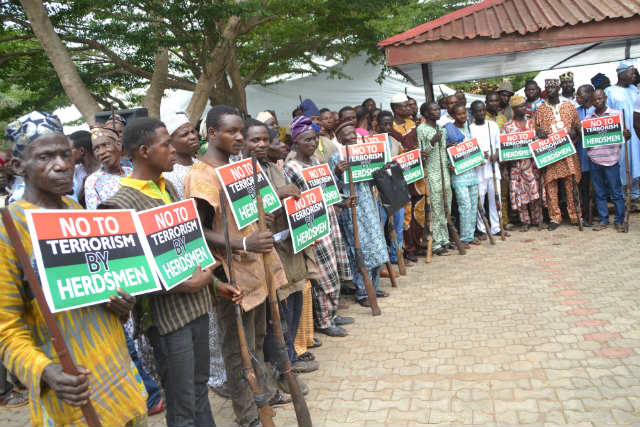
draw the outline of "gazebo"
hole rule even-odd
[[[464,81],[558,68],[600,63],[640,57],[640,0],[486,0],[408,30],[378,43],[385,53],[387,65],[406,77],[410,82],[418,86],[424,85],[426,99],[434,100],[433,84]]]

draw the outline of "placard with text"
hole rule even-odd
[[[198,213],[193,199],[189,199],[139,212],[138,214],[143,231],[147,239],[152,255],[153,266],[161,279],[166,290],[170,290],[191,277],[198,264],[203,269],[213,265],[215,261],[206,243]]]
[[[537,167],[542,168],[572,155],[576,153],[575,147],[564,129],[562,129],[554,133],[549,134],[547,138],[537,140],[529,144],[529,147]]]
[[[510,134],[499,134],[499,162],[517,160],[531,158],[532,155],[528,145],[536,139],[535,133],[532,129],[531,131],[508,133]]]
[[[327,163],[319,165],[306,168],[301,171],[304,178],[309,188],[321,187],[326,204],[330,206],[341,201],[341,197],[334,178]]]
[[[582,142],[584,148],[589,148],[607,145],[624,143],[623,131],[621,117],[618,115],[587,119],[582,121]]]
[[[367,137],[370,139],[376,137],[377,141],[348,145],[351,169],[353,179],[354,183],[359,182],[368,181],[373,179],[373,172],[383,167],[389,160],[389,152],[387,144],[388,135],[384,134]],[[345,146],[341,146],[340,151],[341,159],[346,161],[346,155]],[[345,171],[343,179],[345,183],[349,183],[347,171]]]
[[[284,199],[284,204],[292,240],[293,248],[296,254],[311,245],[317,240],[329,234],[330,230],[330,226],[326,204],[324,200],[322,191],[320,187],[315,187],[302,193],[299,199],[291,197]]]
[[[73,210],[56,210],[41,209],[25,211],[38,273],[49,308],[54,313],[107,302],[111,295],[117,295],[116,289],[120,288],[131,295],[137,295],[161,290],[161,286],[149,261],[151,253],[145,238],[139,231],[141,229],[135,212],[131,210],[103,210],[97,211]]]
[[[450,160],[454,167],[455,174],[459,175],[482,164],[484,160],[484,155],[479,146],[476,137],[446,148]]]
[[[401,167],[403,172],[403,176],[407,184],[410,184],[424,178],[424,171],[422,165],[420,150],[416,149],[399,155],[392,158],[392,160],[398,163]]]
[[[258,220],[258,213],[256,199],[256,189],[254,183],[253,174],[252,159],[248,158],[240,161],[228,164],[217,168],[216,172],[221,183],[230,206],[238,229],[241,229]],[[264,173],[259,163],[257,163],[257,185],[261,194],[265,211],[269,213],[273,212],[282,206],[275,190]]]

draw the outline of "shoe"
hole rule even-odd
[[[622,233],[624,233],[625,232],[623,224],[614,224],[614,228],[617,232]]]
[[[333,337],[345,337],[348,335],[347,331],[343,328],[339,326],[330,326],[330,327],[322,329],[316,329],[317,332]]]
[[[557,229],[560,225],[560,224],[550,220],[548,228],[549,231],[553,231]]]
[[[390,276],[389,271],[387,269],[383,269],[382,271],[381,269],[380,276],[382,278],[389,278]]]
[[[164,411],[166,407],[165,403],[166,403],[164,398],[161,398],[160,401],[149,410],[148,411],[148,416],[149,416],[160,413]]]
[[[6,397],[0,400],[0,407],[7,408],[16,408],[24,406],[29,404],[29,400],[27,396],[17,391],[11,391]]]
[[[318,338],[314,336],[313,341],[313,345],[307,347],[310,348],[317,348],[321,346],[322,346],[322,342]]]
[[[377,290],[376,293],[376,297],[379,298],[385,298],[389,296],[390,294],[386,292],[381,290]]]
[[[488,237],[486,233],[481,233],[478,235],[478,239],[484,241],[488,239]]]
[[[416,262],[418,261],[417,257],[413,254],[405,254],[405,259],[406,259],[412,262]]]
[[[357,300],[355,301],[363,307],[367,307],[367,308],[371,307],[370,302],[369,304],[368,298],[363,298],[365,299]]]
[[[511,231],[511,230],[515,229],[515,225],[510,223],[508,223],[504,225],[504,229],[507,231]]]
[[[438,256],[445,256],[450,255],[445,247],[441,247],[433,251],[433,255],[434,254]]]
[[[547,230],[549,227],[546,223],[542,222],[539,224],[537,224],[538,231],[539,230]]]
[[[529,226],[528,224],[524,224],[520,229],[520,232],[527,232],[529,230]]]
[[[593,231],[599,231],[604,230],[608,228],[608,224],[602,224],[601,222],[601,224],[592,228]]]
[[[583,227],[593,227],[593,223],[586,221],[583,220]]]
[[[445,247],[450,250],[455,250],[456,248],[456,246],[454,242],[450,242],[446,244]]]
[[[352,324],[356,321],[351,317],[343,317],[337,314],[334,318],[334,324],[337,326],[341,326],[351,324]]]
[[[341,290],[341,294],[346,295],[355,295],[356,291],[356,288],[347,286],[343,286]]]
[[[313,372],[319,369],[319,362],[316,360],[305,360],[297,359],[292,365],[292,371],[298,373],[306,373]]]
[[[279,389],[286,394],[290,394],[289,389],[288,381],[282,377],[277,381]],[[297,375],[294,375],[294,377],[298,383],[300,389],[303,395],[307,395],[309,391],[309,389],[308,385],[301,380]]]
[[[283,406],[288,404],[292,402],[292,399],[290,395],[286,394],[283,393],[278,390],[275,394],[269,401],[269,405],[273,408]]]

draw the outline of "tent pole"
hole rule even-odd
[[[433,86],[432,82],[431,63],[422,63],[422,73],[424,89],[425,93],[425,97],[428,102],[434,102],[435,100]]]

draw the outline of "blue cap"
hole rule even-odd
[[[301,104],[301,108],[303,115],[309,118],[315,116],[319,116],[320,114],[319,110],[315,104],[311,99],[304,99]]]

